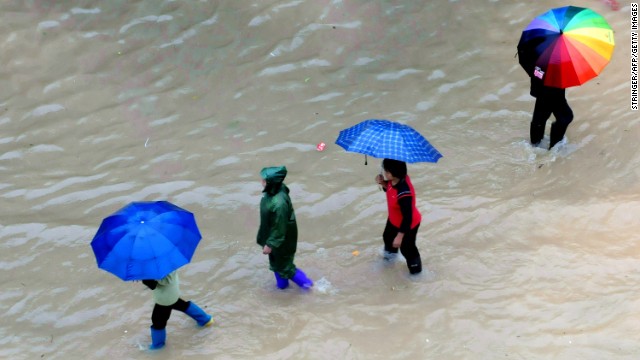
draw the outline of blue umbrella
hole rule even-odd
[[[91,243],[99,268],[107,271],[126,281],[130,280],[161,279],[178,268],[189,263],[201,238],[193,213],[165,201],[155,202],[133,202],[103,220],[101,225]]]
[[[348,151],[360,153],[378,158],[387,158],[411,163],[422,162],[437,162],[442,156],[422,135],[412,128],[407,125],[401,124],[387,120],[382,120],[370,119],[362,122],[350,128],[341,131],[335,143]]]

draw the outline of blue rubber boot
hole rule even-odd
[[[153,350],[160,349],[165,346],[166,336],[166,329],[158,330],[152,326],[150,327],[152,343],[149,347],[150,350]]]
[[[302,270],[298,269],[296,269],[296,273],[294,275],[291,280],[295,283],[300,287],[304,289],[308,289],[312,287],[313,285],[313,281],[309,278],[306,275]]]
[[[286,289],[289,285],[289,280],[281,277],[277,272],[274,272],[274,273],[276,280],[276,284],[279,289]]]
[[[207,326],[213,323],[212,316],[208,314],[194,303],[189,301],[189,306],[185,312],[188,315],[196,321],[199,326]]]

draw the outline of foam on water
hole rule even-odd
[[[339,292],[337,288],[335,288],[329,280],[324,277],[314,281],[313,291],[322,294],[335,295]]]
[[[60,111],[65,110],[64,106],[60,104],[46,104],[48,105],[43,105],[38,107],[28,114],[31,116],[38,117],[43,116],[47,114]]]

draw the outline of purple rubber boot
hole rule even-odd
[[[313,281],[309,278],[306,275],[302,270],[298,269],[296,269],[296,273],[294,275],[291,280],[295,283],[300,287],[304,289],[308,289],[312,287],[313,285]]]
[[[274,273],[276,280],[277,287],[280,289],[286,289],[289,285],[289,280],[287,279],[282,278],[277,272],[274,272]]]

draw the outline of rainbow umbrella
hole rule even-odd
[[[542,80],[544,85],[559,88],[566,88],[580,85],[597,76],[610,61],[614,47],[614,38],[612,29],[603,17],[590,9],[570,6],[550,10],[534,19],[524,30],[517,47],[520,64],[531,77],[536,77]]]

